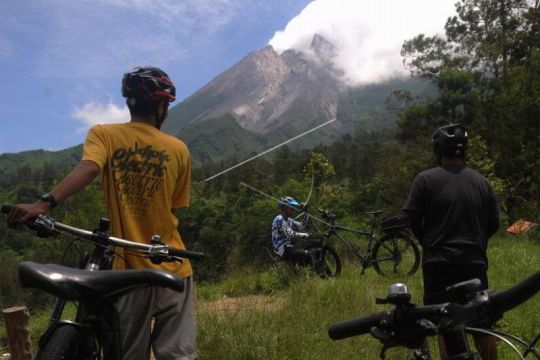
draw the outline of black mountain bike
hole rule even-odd
[[[184,258],[199,260],[205,257],[203,253],[183,250],[170,247],[162,243],[158,235],[153,236],[151,245],[143,244],[113,237],[108,233],[109,223],[108,219],[101,219],[98,228],[92,232],[63,224],[40,214],[34,221],[25,224],[41,237],[59,236],[92,243],[94,247],[92,253],[84,257],[84,269],[76,269],[54,264],[42,264],[26,261],[19,264],[19,278],[23,287],[40,289],[57,297],[47,329],[40,339],[35,360],[56,360],[60,359],[81,360],[123,360],[119,337],[118,322],[118,314],[114,307],[115,300],[128,292],[142,287],[157,286],[170,288],[176,291],[184,291],[184,281],[168,271],[152,270],[126,270],[120,271],[108,270],[115,254],[112,247],[121,247],[130,250],[132,255],[138,255],[149,259],[156,264],[163,262],[180,261]],[[67,301],[74,301],[77,306],[76,317],[74,321],[61,320]],[[2,206],[1,212],[9,214],[11,206]]]
[[[531,343],[512,335],[493,330],[470,327],[475,323],[494,323],[503,317],[504,313],[518,306],[536,294],[540,289],[540,271],[536,273],[507,290],[496,292],[488,290],[480,291],[481,281],[475,279],[453,285],[446,290],[453,301],[439,305],[417,306],[410,302],[411,297],[404,284],[395,284],[390,287],[389,295],[384,299],[377,299],[377,304],[393,304],[394,309],[372,314],[366,317],[334,324],[328,330],[329,336],[336,340],[369,333],[382,342],[383,346],[380,356],[383,360],[386,350],[392,347],[420,348],[427,336],[439,335],[443,337],[448,353],[448,360],[476,360],[480,357],[470,349],[466,333],[493,335],[514,349],[519,359],[524,359],[529,355],[540,360],[540,353],[536,347],[540,337],[538,333]],[[426,354],[416,351],[413,359],[427,359]],[[524,347],[523,352],[519,351],[515,343]]]
[[[359,259],[362,267],[362,275],[371,265],[381,275],[392,276],[413,275],[418,269],[421,257],[419,248],[416,242],[411,236],[407,224],[407,216],[391,216],[379,222],[379,216],[384,211],[374,211],[365,213],[371,216],[371,226],[369,232],[336,225],[336,215],[326,210],[318,209],[325,221],[319,221],[329,226],[325,232],[313,222],[311,223],[319,233],[324,234],[326,241],[332,243],[332,238],[335,237],[342,242],[351,253]],[[368,238],[368,245],[365,251],[341,234],[343,232],[351,235],[364,237]]]

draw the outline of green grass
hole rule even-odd
[[[326,334],[329,325],[337,321],[363,316],[386,308],[374,304],[375,297],[384,297],[390,284],[398,280],[407,283],[415,301],[420,303],[422,292],[421,274],[402,279],[388,279],[380,277],[371,269],[362,276],[359,269],[346,263],[344,272],[339,279],[323,280],[307,276],[301,276],[291,281],[287,289],[272,293],[269,302],[280,300],[280,305],[266,309],[249,306],[249,297],[244,308],[240,307],[227,311],[205,311],[198,314],[199,341],[198,346],[201,359],[349,359],[377,359],[381,347],[375,339],[366,336],[333,342]],[[540,243],[513,237],[500,237],[490,243],[489,257],[491,262],[489,274],[492,289],[504,289],[540,268]],[[529,339],[539,331],[540,317],[540,303],[537,297],[505,315],[500,323],[501,329]],[[199,286],[199,294],[211,294],[210,298],[219,298],[220,293],[225,296],[241,293],[243,288],[251,295],[255,286],[248,286],[245,278],[235,279],[226,280],[227,286],[220,284]],[[408,352],[403,349],[395,349],[388,353],[387,359],[408,359]],[[500,346],[500,359],[512,359],[513,357],[506,347]],[[260,277],[250,276],[251,281],[256,283]]]
[[[50,316],[53,303],[51,301],[51,309],[38,309],[34,310],[30,309],[30,320],[29,325],[31,336],[32,346],[37,347],[40,335],[44,332],[47,326]],[[0,354],[7,352],[7,346],[5,329],[3,321],[3,317],[0,323]],[[72,303],[67,303],[64,313],[63,319],[69,320],[73,320],[75,316],[76,310],[76,306]]]
[[[327,337],[328,326],[337,321],[363,316],[387,308],[375,304],[375,297],[385,297],[389,285],[397,281],[406,282],[415,302],[420,302],[422,294],[421,272],[410,278],[394,279],[383,278],[370,269],[360,276],[360,268],[345,262],[342,276],[337,279],[323,280],[306,273],[291,276],[277,268],[264,271],[251,269],[237,272],[218,283],[197,285],[197,297],[199,305],[198,318],[198,349],[201,360],[210,359],[230,360],[283,359],[378,359],[380,345],[375,339],[365,336],[334,342]],[[490,243],[489,257],[490,261],[489,275],[492,289],[505,289],[540,268],[540,241],[514,237],[499,237]],[[501,329],[529,339],[539,332],[540,316],[540,303],[537,297],[505,315],[499,323]],[[32,313],[31,326],[33,345],[37,345],[37,335],[43,332],[47,322],[49,310]],[[406,350],[397,348],[387,353],[387,359],[410,359]],[[235,297],[242,298],[224,311],[214,310],[216,304]],[[500,359],[514,359],[506,347],[499,345]],[[5,338],[4,329],[0,327],[0,352]],[[263,299],[267,306],[254,306],[253,302]],[[69,312],[73,313],[74,309],[70,307]]]

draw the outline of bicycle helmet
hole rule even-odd
[[[286,196],[279,199],[278,208],[281,210],[288,207],[298,208],[302,206],[301,205],[298,201],[293,198],[289,196]]]
[[[439,158],[443,155],[454,157],[464,157],[468,144],[468,134],[466,128],[460,124],[451,124],[438,128],[433,134],[432,141],[435,153]]]
[[[155,67],[148,66],[146,67],[136,67],[129,72],[124,74],[122,82],[122,94],[131,104],[135,104],[136,100],[141,99],[147,102],[152,103],[163,101],[173,102],[176,98],[175,87],[168,75],[160,69]]]

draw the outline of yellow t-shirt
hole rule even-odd
[[[92,127],[89,131],[84,145],[83,160],[88,160],[97,164],[101,170],[102,183],[108,215],[111,222],[111,235],[136,242],[151,244],[152,234],[160,235],[164,243],[172,247],[186,249],[177,230],[178,220],[170,209],[188,206],[191,175],[191,157],[186,145],[178,139],[162,132],[150,125],[136,122],[122,124],[100,125]],[[120,256],[115,256],[114,269],[141,269],[146,268],[168,270],[183,278],[192,275],[191,265],[186,258],[182,263],[174,262],[155,265],[150,260],[128,254],[130,250],[116,249]]]

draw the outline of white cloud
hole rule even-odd
[[[345,80],[354,85],[359,85],[383,81],[393,77],[408,74],[403,65],[400,50],[403,42],[421,33],[431,34],[442,33],[446,19],[454,13],[454,0],[314,0],[286,25],[285,29],[275,33],[269,44],[279,51],[294,49],[309,53],[309,46],[314,34],[320,34],[336,46],[337,54],[333,64],[345,73]]]
[[[79,121],[84,125],[77,129],[81,132],[96,124],[121,123],[128,122],[130,119],[130,115],[127,106],[120,107],[110,102],[105,104],[92,101],[85,104],[81,107],[76,108],[72,113],[72,117]]]

